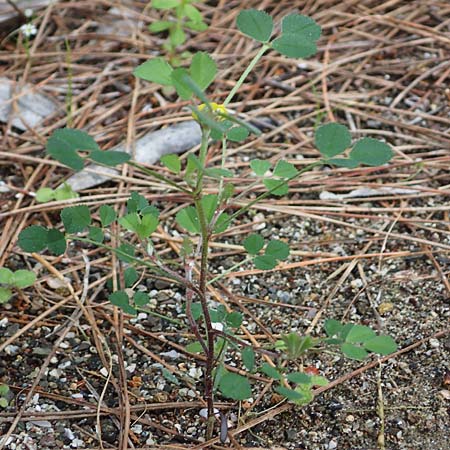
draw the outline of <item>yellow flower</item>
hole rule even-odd
[[[225,114],[228,112],[226,108],[223,104],[218,104],[214,102],[211,102],[210,105],[214,115],[218,116],[217,119],[220,120],[224,120],[224,118],[219,115],[220,113]],[[206,104],[202,104],[198,106],[198,111],[202,111],[208,108]],[[199,119],[196,113],[192,111],[192,116],[194,120],[199,121]]]

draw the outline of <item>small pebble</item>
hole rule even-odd
[[[436,348],[438,348],[440,345],[440,343],[438,339],[433,338],[432,337],[429,341],[431,347]]]

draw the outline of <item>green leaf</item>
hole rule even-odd
[[[354,324],[352,328],[349,331],[345,339],[346,343],[363,343],[371,339],[376,336],[375,332],[369,327],[357,324]]]
[[[317,375],[312,375],[311,378],[311,385],[314,386],[327,386],[329,383],[327,379],[325,377]]]
[[[253,371],[255,364],[255,354],[254,350],[250,347],[245,347],[241,352],[241,356],[243,364],[248,371]]]
[[[72,187],[68,184],[64,182],[63,186],[54,191],[54,196],[55,200],[60,201],[79,197],[79,195],[77,192],[73,191]]]
[[[129,257],[134,257],[135,253],[135,248],[131,245],[126,243],[122,243],[115,251],[119,260],[129,263],[133,262],[133,259]]]
[[[18,241],[18,245],[26,252],[38,252],[44,250],[47,246],[48,233],[48,229],[44,227],[36,225],[33,225],[29,227],[24,229],[19,235]]]
[[[304,394],[295,390],[290,389],[283,386],[276,386],[275,391],[292,402],[297,403],[305,400],[305,398]]]
[[[298,171],[293,164],[283,160],[279,160],[276,165],[274,169],[273,175],[277,177],[284,178],[291,178],[297,175]]]
[[[299,372],[292,372],[287,375],[287,379],[291,382],[298,384],[310,384],[311,382],[311,376],[306,374],[307,373]]]
[[[290,251],[289,246],[285,243],[279,240],[271,240],[267,245],[265,251],[265,255],[270,256],[274,258],[279,260],[283,260],[287,259],[290,253]]]
[[[250,162],[250,166],[255,174],[258,176],[264,176],[265,173],[270,169],[271,165],[272,164],[268,161],[257,159],[255,159]]]
[[[126,313],[132,315],[136,315],[137,313],[136,309],[132,307],[129,303],[129,298],[126,292],[124,291],[117,291],[111,294],[110,294],[108,298],[111,303],[116,306],[123,310]]]
[[[202,22],[187,21],[186,23],[185,21],[185,26],[190,29],[196,31],[200,31],[198,32],[205,31],[208,27],[208,26],[205,22],[201,21]]]
[[[27,270],[22,270],[22,269],[14,272],[11,284],[20,289],[28,287],[33,285],[36,280],[36,275],[34,272]]]
[[[327,335],[327,336],[332,337],[338,335],[341,331],[343,327],[342,323],[334,319],[327,319],[324,324],[324,328]]]
[[[119,219],[118,222],[125,228],[129,231],[135,232],[141,240],[149,237],[156,229],[158,224],[158,219],[155,215],[151,214],[145,214],[142,218],[136,213],[130,213]]]
[[[187,345],[186,345],[185,349],[187,352],[194,353],[202,353],[203,349],[202,344],[201,346],[200,342],[196,341],[197,342],[193,342]]]
[[[230,313],[226,316],[226,324],[232,328],[238,328],[242,325],[243,317],[241,313],[235,311]]]
[[[226,372],[222,377],[220,381],[219,386],[221,392],[225,397],[230,398],[236,400],[244,400],[251,397],[251,387],[248,379],[240,375],[230,372]]]
[[[342,158],[330,158],[332,159],[328,159],[324,162],[327,164],[331,164],[336,166],[341,167],[352,169],[358,167],[359,163],[349,158],[348,159]]]
[[[42,188],[40,188],[36,193],[36,197],[35,197],[37,202],[42,203],[48,202],[54,199],[55,197],[55,192],[53,189],[46,187]]]
[[[214,225],[213,232],[214,233],[222,233],[227,229],[230,224],[230,216],[228,213],[224,212],[219,215]]]
[[[345,126],[337,123],[329,123],[319,127],[315,133],[315,145],[322,154],[327,157],[332,157],[341,153],[351,145],[351,134]]]
[[[232,177],[235,175],[231,171],[227,169],[217,168],[208,168],[204,170],[204,175],[213,178],[218,179],[226,177]]]
[[[10,391],[10,389],[8,385],[4,384],[0,384],[0,396],[4,397],[7,396]]]
[[[64,128],[56,130],[48,140],[46,148],[47,154],[67,166],[77,171],[81,170],[84,165],[84,159],[76,152],[81,151],[98,151],[100,150],[94,139],[86,133],[80,130],[74,129]]]
[[[179,211],[176,215],[176,222],[183,228],[192,233],[200,233],[200,226],[198,217],[196,209],[192,206],[188,206]]]
[[[166,167],[172,172],[176,174],[180,173],[181,167],[181,161],[178,155],[174,154],[165,154],[167,155],[163,155],[160,159],[162,164]]]
[[[247,139],[249,135],[249,130],[245,127],[241,126],[237,126],[232,128],[226,132],[226,136],[230,141],[237,142],[241,142]]]
[[[65,236],[62,232],[54,228],[48,230],[47,239],[47,246],[50,252],[57,256],[62,255],[66,250],[67,244]]]
[[[102,205],[99,210],[100,220],[103,228],[104,227],[108,227],[111,223],[115,221],[117,217],[115,210],[111,206],[107,205]]]
[[[262,372],[271,378],[278,380],[281,380],[282,378],[281,374],[279,372],[276,368],[272,366],[267,363],[263,363],[260,369],[261,371]]]
[[[240,12],[237,18],[237,27],[242,33],[260,42],[268,42],[271,36],[273,29],[273,21],[271,16],[264,11],[260,11],[253,9],[248,9]]]
[[[203,18],[201,13],[197,8],[190,4],[186,4],[184,8],[185,15],[192,21],[195,22],[202,22]]]
[[[345,343],[341,345],[341,349],[344,355],[351,359],[357,360],[360,361],[364,360],[368,355],[367,351],[361,347],[349,343]]]
[[[314,340],[309,336],[301,336],[298,334],[293,332],[286,335],[282,335],[281,338],[285,346],[286,352],[289,359],[296,359],[302,356],[305,352],[314,347]]]
[[[88,237],[94,241],[100,243],[102,243],[104,239],[104,234],[101,228],[94,226],[90,226],[89,229]]]
[[[124,152],[116,151],[108,150],[110,151],[92,151],[89,158],[98,163],[109,166],[115,166],[126,162],[132,157],[128,153]]]
[[[61,212],[60,216],[65,228],[68,233],[75,233],[80,232],[87,228],[91,223],[91,215],[89,209],[86,205],[80,205],[78,206],[64,208]]]
[[[137,67],[132,73],[137,77],[148,81],[167,86],[173,86],[171,75],[173,71],[172,67],[161,57],[157,57],[145,62]]]
[[[177,24],[172,29],[171,27],[169,35],[169,39],[173,47],[176,47],[182,44],[186,41],[186,35],[181,26]]]
[[[198,85],[201,90],[205,90],[213,81],[217,73],[217,68],[216,64],[212,58],[208,54],[204,52],[198,52],[193,56],[192,61],[190,67],[190,74],[195,83]]]
[[[138,291],[134,294],[133,299],[135,306],[142,307],[148,304],[150,300],[149,296],[146,293]]]
[[[169,29],[172,24],[172,22],[166,21],[157,21],[155,22],[154,22],[148,26],[149,31],[153,33],[158,33],[166,30]]]
[[[216,211],[217,206],[218,202],[218,198],[217,194],[209,194],[202,197],[201,201],[203,208],[208,224],[210,223],[213,218]]]
[[[316,44],[312,41],[304,41],[298,40],[296,34],[290,33],[283,33],[283,35],[274,40],[272,44],[273,49],[284,55],[288,57],[295,58],[304,58],[309,57],[315,54],[317,50]]]
[[[139,276],[135,268],[131,267],[128,267],[124,272],[124,283],[126,288],[131,288],[135,282],[139,279]]]
[[[255,267],[260,270],[270,270],[276,267],[277,263],[276,259],[269,255],[261,255],[255,257],[254,262]]]
[[[243,245],[245,249],[249,254],[253,255],[257,255],[264,246],[264,241],[263,237],[258,234],[254,233],[250,235],[243,241]]]
[[[6,398],[2,397],[0,397],[0,407],[2,408],[6,408],[9,404],[8,400]],[[0,302],[1,304],[1,300],[0,298]]]
[[[176,7],[180,4],[181,0],[152,0],[152,7],[156,8],[157,9],[171,9]]]
[[[172,71],[171,76],[171,83],[175,88],[179,96],[184,100],[188,100],[193,96],[193,92],[191,88],[187,82],[187,77],[189,77],[187,69],[181,68],[177,68]]]
[[[0,268],[0,284],[6,284],[10,285],[13,284],[14,275],[12,271],[10,269],[6,268]]]
[[[11,298],[13,294],[11,290],[7,288],[3,287],[0,287],[0,304],[6,303]]]
[[[393,156],[393,152],[390,146],[384,142],[371,138],[365,138],[358,140],[350,153],[350,158],[357,162],[371,166],[379,166],[384,164],[391,160]]]
[[[269,192],[270,191],[272,195],[281,196],[285,195],[288,193],[289,189],[288,184],[278,179],[266,179],[262,181],[264,182],[263,183]]]
[[[191,306],[191,313],[194,320],[198,320],[203,314],[202,305],[199,303],[193,303]]]
[[[393,338],[389,336],[385,335],[381,335],[373,338],[365,342],[364,341],[364,345],[365,349],[378,354],[385,355],[391,354],[397,350],[397,345]]]
[[[282,33],[292,34],[296,36],[297,40],[314,41],[318,40],[321,35],[321,28],[314,20],[309,17],[295,13],[293,13],[284,17],[282,21]]]
[[[129,199],[127,201],[127,213],[131,213],[140,212],[142,213],[143,210],[149,206],[149,204],[146,198],[142,195],[136,192],[132,192]]]

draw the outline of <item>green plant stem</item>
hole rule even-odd
[[[311,170],[316,167],[324,163],[321,161],[317,161],[310,164],[299,171],[295,176],[291,177],[286,180],[280,181],[280,184],[276,185],[272,189],[261,194],[234,213],[229,217],[228,222],[229,223],[237,217],[245,212],[255,204],[268,197],[275,191],[286,183],[293,180],[297,178],[304,173]]]
[[[199,219],[201,234],[201,250],[200,279],[199,290],[201,294],[200,298],[205,324],[208,350],[206,354],[205,383],[205,398],[207,403],[208,413],[207,438],[208,440],[212,435],[215,419],[214,416],[213,378],[212,374],[214,365],[214,328],[213,330],[211,319],[207,305],[206,294],[206,283],[208,267],[208,252],[209,234],[206,216],[201,200],[201,195],[195,201],[195,205]],[[201,182],[199,188],[201,191],[202,184]]]
[[[228,95],[223,103],[224,106],[227,106],[231,101],[238,91],[247,77],[264,54],[271,46],[264,44],[252,60],[248,66],[244,71],[239,79]]]
[[[207,152],[209,139],[210,135],[210,129],[206,128],[202,128],[202,132],[201,143],[199,153],[199,162],[204,169],[205,165]],[[198,174],[196,186],[195,191],[196,194],[200,194],[202,190],[203,184],[203,172],[199,172]]]
[[[191,191],[185,188],[184,188],[175,182],[166,177],[151,169],[149,169],[142,165],[134,161],[130,160],[126,162],[128,163],[127,164],[140,170],[146,174],[151,176],[169,185],[174,188],[187,194],[192,195]]]
[[[207,284],[209,285],[219,280],[228,274],[234,271],[241,266],[253,260],[255,256],[250,256],[252,257],[248,257],[240,262],[235,264],[225,271],[208,281]]]

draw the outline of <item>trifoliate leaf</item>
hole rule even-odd
[[[315,133],[315,145],[322,154],[327,157],[332,157],[341,153],[351,145],[351,134],[345,126],[337,123],[329,123],[319,127]]]
[[[352,328],[349,331],[346,336],[345,341],[349,343],[364,343],[369,340],[375,337],[376,333],[369,327],[357,324],[354,324]]]

